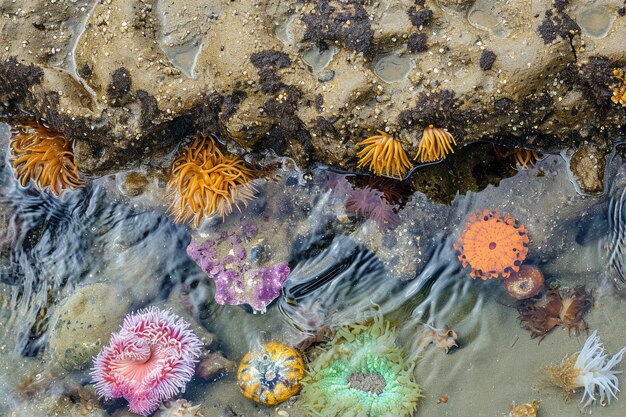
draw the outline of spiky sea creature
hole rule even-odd
[[[423,163],[437,161],[445,158],[450,153],[455,153],[452,144],[456,145],[456,142],[452,134],[451,134],[446,130],[429,125],[423,132],[422,138],[418,146],[418,150],[414,160],[418,160]]]
[[[379,311],[370,325],[357,324],[345,326],[339,329],[328,347],[317,351],[317,356],[310,365],[309,373],[303,381],[302,397],[305,405],[314,415],[328,417],[409,417],[414,412],[421,394],[420,386],[413,381],[413,370],[415,363],[407,362],[401,349],[396,345],[397,331],[391,328],[389,323],[384,321]]]
[[[357,153],[359,160],[357,167],[367,166],[370,171],[377,175],[385,175],[402,179],[413,166],[409,159],[400,142],[385,132],[378,130],[379,135],[372,136],[356,144],[365,148]]]
[[[288,399],[299,392],[301,386],[300,382],[304,375],[304,363],[301,355],[295,348],[276,342],[269,342],[247,353],[240,363],[237,375],[237,382],[244,396],[262,404],[275,405]]]
[[[613,369],[622,359],[626,351],[626,346],[609,359],[596,331],[594,331],[587,339],[581,351],[565,358],[560,365],[550,366],[546,368],[550,382],[564,391],[567,397],[580,388],[585,389],[581,403],[584,408],[598,401],[603,405],[609,405],[612,399],[617,399],[617,392],[619,392],[619,382],[616,374],[620,372]]]
[[[175,222],[185,222],[192,219],[197,227],[204,218],[218,213],[223,217],[233,212],[233,206],[239,209],[239,204],[246,204],[254,198],[255,190],[250,181],[255,178],[255,172],[241,158],[231,155],[223,155],[212,138],[196,137],[192,145],[184,150],[174,161],[170,174],[168,186],[172,191],[172,202],[169,208],[170,213],[175,214]]]
[[[41,190],[49,191],[58,196],[64,190],[70,188],[78,188],[86,182],[80,177],[69,140],[59,133],[53,131],[40,123],[36,122],[30,125],[17,125],[17,132],[10,141],[11,153],[10,161],[15,171],[15,176],[24,187],[31,179]]]

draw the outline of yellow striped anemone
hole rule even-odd
[[[396,344],[397,331],[384,321],[379,311],[370,325],[357,324],[341,327],[327,349],[318,349],[318,355],[312,362],[307,376],[303,379],[302,397],[306,408],[314,415],[330,417],[409,417],[415,410],[422,391],[414,381],[413,374],[415,363],[406,360],[402,351]]]

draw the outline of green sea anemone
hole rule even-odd
[[[384,321],[379,311],[370,325],[357,324],[341,327],[327,349],[317,351],[318,356],[310,363],[308,375],[303,379],[302,397],[306,406],[314,415],[328,417],[402,417],[410,416],[416,408],[420,395],[420,386],[413,381],[413,370],[416,362],[406,362],[402,350],[396,345],[397,331]]]

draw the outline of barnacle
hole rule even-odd
[[[517,167],[524,169],[528,169],[533,168],[535,164],[542,155],[536,151],[532,150],[522,149],[516,149],[514,152],[514,156]]]
[[[360,142],[355,145],[365,147],[356,154],[360,158],[357,167],[359,168],[368,164],[368,169],[377,175],[386,175],[402,179],[413,166],[409,160],[400,142],[385,132],[378,130],[379,135],[372,136]]]
[[[526,257],[530,241],[526,228],[518,223],[516,219],[507,214],[500,214],[496,211],[484,210],[469,216],[462,234],[458,242],[454,244],[454,249],[460,252],[458,258],[465,267],[469,265],[471,269],[470,277],[475,278],[479,277],[486,280],[500,276],[507,278],[515,271],[519,271],[520,266]]]
[[[85,181],[80,177],[77,166],[74,161],[74,157],[69,140],[59,133],[53,131],[40,123],[36,122],[31,125],[17,125],[17,134],[10,140],[11,156],[9,160],[15,171],[15,176],[24,187],[31,179],[41,190],[49,190],[57,196],[65,189],[81,187]]]
[[[422,138],[418,146],[418,150],[414,160],[418,160],[423,163],[437,161],[446,157],[450,153],[455,153],[452,144],[456,145],[456,142],[452,134],[451,134],[446,130],[434,127],[433,125],[430,125],[424,129]]]
[[[202,137],[196,137],[192,145],[184,150],[174,161],[170,174],[168,186],[172,191],[172,202],[168,210],[175,215],[175,222],[185,222],[193,218],[194,223],[197,227],[204,218],[218,213],[223,217],[233,212],[233,206],[239,209],[240,202],[245,205],[254,198],[255,190],[250,181],[255,178],[255,171],[247,165],[241,158],[231,155],[223,155],[213,140]]]
[[[617,104],[621,104],[622,106],[626,106],[626,76],[625,72],[621,69],[614,69],[613,72],[614,77],[618,80],[618,85],[613,88],[613,95],[611,98],[612,102]]]

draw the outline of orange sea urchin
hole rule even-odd
[[[223,155],[212,139],[196,137],[193,144],[182,152],[173,163],[168,185],[172,192],[172,202],[168,210],[174,214],[176,222],[184,222],[193,218],[196,226],[200,224],[204,217],[208,217],[217,212],[224,216],[230,214],[234,206],[239,209],[239,203],[246,205],[248,201],[254,198],[254,189],[250,183],[255,176],[255,172],[241,158],[231,155]]]
[[[54,132],[39,122],[32,125],[21,125],[17,126],[18,133],[10,141],[11,153],[10,161],[15,171],[15,176],[20,182],[25,187],[29,180],[33,180],[41,190],[49,190],[57,196],[65,189],[81,187],[85,182],[79,175],[77,166],[74,161],[74,157],[69,140],[61,134]]]
[[[418,146],[418,150],[414,160],[418,160],[423,163],[437,161],[446,157],[450,153],[455,153],[452,144],[456,145],[456,142],[453,136],[446,130],[434,127],[433,125],[429,125],[423,132],[422,138]]]
[[[379,135],[372,136],[356,144],[365,147],[356,154],[360,158],[357,166],[359,168],[368,164],[368,169],[377,175],[386,175],[402,179],[413,166],[409,160],[400,142],[385,132],[378,130]]]
[[[471,268],[470,278],[475,278],[479,277],[484,280],[501,276],[507,279],[513,271],[518,271],[527,254],[530,241],[526,228],[518,223],[513,217],[507,214],[500,214],[495,211],[485,210],[469,216],[462,234],[459,240],[452,246],[460,253],[458,257],[465,268],[468,264]]]

